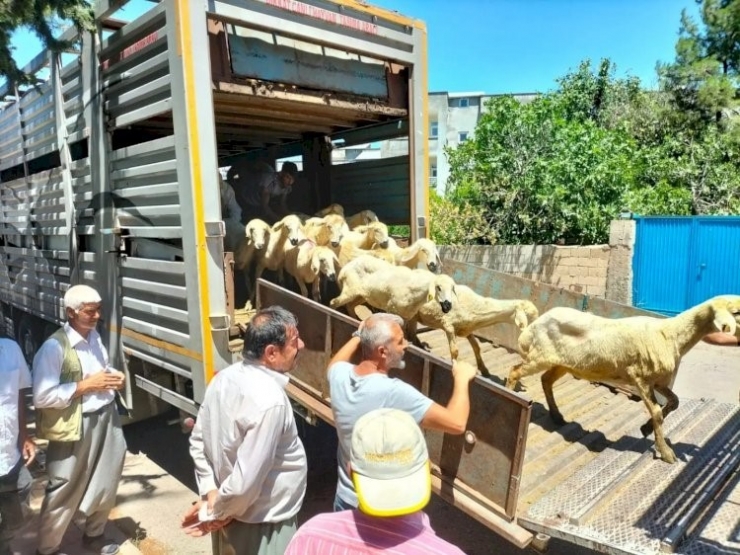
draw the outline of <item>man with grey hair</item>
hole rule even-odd
[[[213,552],[222,555],[281,555],[297,529],[297,515],[305,495],[307,474],[307,459],[303,445],[299,437],[291,404],[284,390],[288,382],[288,373],[295,368],[298,353],[305,346],[299,336],[296,317],[278,305],[257,311],[247,326],[244,337],[243,361],[218,372],[208,387],[191,435],[191,455],[195,464],[196,479],[201,497],[184,516],[182,524],[188,534],[198,537],[213,531]]]
[[[328,369],[331,403],[338,436],[338,483],[334,506],[335,511],[357,508],[357,498],[348,468],[352,429],[359,418],[371,410],[382,408],[394,408],[408,412],[421,427],[458,435],[464,433],[470,409],[468,386],[478,371],[468,363],[453,363],[453,374],[454,382],[452,396],[446,406],[437,404],[406,382],[387,376],[391,369],[401,370],[406,366],[403,357],[408,344],[404,336],[402,319],[394,314],[377,313],[364,320],[353,336],[335,355],[330,362]],[[361,362],[355,366],[350,361],[357,351],[361,346]]]
[[[119,546],[104,536],[104,530],[110,511],[113,507],[123,467],[126,445],[115,400],[117,391],[124,387],[124,375],[110,367],[108,353],[96,329],[101,316],[102,299],[96,290],[86,285],[77,285],[69,288],[63,298],[67,322],[44,342],[33,360],[33,397],[37,415],[36,430],[37,437],[49,440],[46,455],[48,482],[40,516],[38,555],[62,555],[59,550],[64,535],[77,510],[86,516],[82,544],[87,550],[106,555],[118,554]]]

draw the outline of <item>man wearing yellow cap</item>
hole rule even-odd
[[[369,555],[386,552],[402,555],[464,555],[460,549],[437,536],[430,526],[428,517],[422,510],[429,502],[431,495],[431,484],[429,458],[426,443],[420,428],[409,414],[397,409],[384,408],[374,410],[359,418],[353,429],[350,456],[350,474],[359,500],[359,508],[355,509],[317,515],[305,523],[298,531],[288,546],[285,555],[350,555]]]

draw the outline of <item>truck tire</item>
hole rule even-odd
[[[40,332],[40,327],[37,322],[35,317],[25,314],[19,318],[16,328],[16,339],[29,365],[32,363],[33,358],[41,345]]]

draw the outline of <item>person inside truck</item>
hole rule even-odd
[[[282,554],[297,528],[297,514],[302,505],[307,483],[307,457],[298,433],[292,406],[285,392],[288,381],[287,373],[295,369],[298,353],[305,346],[299,335],[296,316],[278,305],[257,311],[244,332],[243,360],[218,372],[208,386],[190,437],[190,453],[194,463],[197,486],[201,497],[183,516],[182,525],[187,534],[196,537],[213,532],[214,553],[262,555]]]
[[[65,533],[77,511],[85,515],[82,543],[86,550],[104,555],[114,555],[119,552],[119,545],[104,535],[104,530],[115,501],[123,468],[126,446],[116,400],[117,391],[124,387],[125,374],[109,367],[108,353],[96,328],[101,316],[102,299],[96,290],[86,285],[76,285],[68,288],[63,300],[68,322],[44,342],[36,354],[33,363],[33,400],[37,412],[36,437],[49,440],[46,455],[48,482],[40,513],[38,555],[63,555],[59,550]]]
[[[31,387],[31,375],[20,347],[14,340],[0,337],[0,555],[7,555],[15,552],[10,548],[10,542],[24,523],[24,510],[31,488],[32,478],[27,468],[33,462],[36,451],[35,443],[27,437],[25,398],[24,391]]]
[[[246,224],[250,220],[256,218],[262,219],[268,223],[273,224],[290,213],[287,206],[287,197],[291,192],[299,170],[294,162],[283,162],[280,172],[276,172],[270,165],[263,162],[254,162],[236,163],[228,170],[227,179],[233,187],[242,210],[242,222]]]
[[[385,408],[371,411],[360,418],[353,429],[350,456],[350,475],[356,486],[360,509],[316,515],[301,527],[288,545],[285,555],[324,555],[330,552],[335,555],[389,553],[400,555],[434,554],[441,555],[463,555],[463,551],[437,536],[431,527],[428,516],[422,511],[431,498],[431,482],[428,450],[422,431],[409,414],[401,410]]]
[[[242,212],[241,208],[237,202],[235,192],[229,183],[222,178],[220,171],[218,175],[221,204],[221,213],[225,226],[224,251],[235,252],[241,241],[245,239],[245,228],[242,222]]]
[[[335,512],[357,507],[358,502],[354,485],[348,471],[352,430],[359,418],[370,411],[380,407],[401,409],[410,414],[421,427],[458,435],[464,433],[470,411],[469,384],[476,376],[478,370],[469,364],[458,362],[453,364],[452,372],[454,381],[452,396],[446,406],[439,405],[409,384],[399,379],[389,377],[388,372],[392,369],[402,370],[405,366],[403,358],[408,344],[404,336],[402,319],[396,315],[384,313],[376,313],[364,320],[348,342],[343,345],[331,360],[328,369],[331,402],[338,438],[338,481],[334,507]],[[356,365],[349,362],[361,348],[361,362]]]

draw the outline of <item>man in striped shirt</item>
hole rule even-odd
[[[384,408],[371,411],[358,420],[352,432],[350,458],[350,472],[360,507],[356,509],[317,515],[305,523],[298,531],[288,546],[285,555],[378,555],[464,555],[461,550],[436,536],[423,509],[429,501],[431,494],[431,483],[428,450],[421,430],[409,413],[395,409]]]

